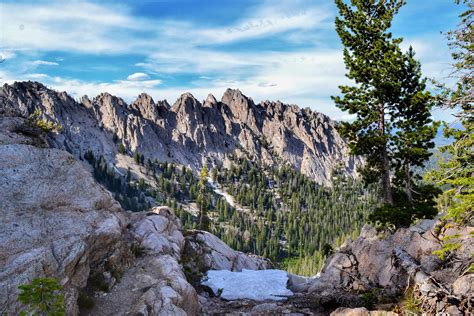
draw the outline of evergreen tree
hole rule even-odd
[[[207,215],[207,198],[206,191],[207,187],[206,187],[208,175],[208,170],[207,166],[204,165],[201,170],[200,172],[199,183],[199,192],[198,201],[200,213],[199,216],[200,216],[199,221],[199,229],[202,230],[209,230],[209,219]]]
[[[425,161],[427,161],[431,155],[430,149],[434,148],[435,144],[433,140],[439,126],[439,122],[433,122],[431,118],[430,112],[434,104],[434,98],[426,89],[426,78],[422,78],[420,63],[414,57],[414,52],[411,46],[408,51],[404,56],[405,62],[400,66],[401,93],[399,101],[394,105],[398,115],[391,118],[394,127],[396,131],[391,137],[394,143],[393,150],[393,157],[395,173],[395,180],[399,187],[403,187],[409,203],[413,203],[414,186],[413,179],[416,175],[414,174],[413,167],[423,167]]]
[[[60,291],[62,287],[56,279],[50,278],[34,278],[30,284],[19,285],[21,292],[18,297],[18,301],[27,306],[27,310],[20,315],[54,315],[56,316],[65,315],[64,298]]]
[[[445,136],[453,139],[452,143],[441,148],[442,152],[449,154],[449,158],[445,161],[441,160],[439,164],[440,169],[430,174],[439,184],[450,186],[444,195],[450,202],[447,212],[447,217],[453,219],[459,223],[473,223],[474,188],[474,118],[472,105],[474,98],[473,76],[474,66],[474,35],[473,30],[474,4],[470,1],[463,1],[467,8],[460,16],[461,22],[455,30],[448,32],[449,45],[452,51],[452,56],[455,61],[453,77],[457,79],[455,87],[451,89],[444,87],[441,97],[441,102],[445,108],[457,110],[455,116],[462,126],[461,128],[453,128],[446,125],[444,131]],[[458,0],[458,4],[462,2]]]
[[[388,32],[393,18],[405,2],[401,0],[375,1],[357,0],[352,0],[350,6],[342,0],[336,0],[336,4],[339,10],[340,16],[336,18],[336,30],[344,46],[344,61],[348,70],[347,77],[355,81],[356,86],[339,86],[344,97],[332,97],[338,107],[344,111],[357,115],[356,121],[350,123],[346,122],[341,124],[340,130],[341,134],[349,139],[350,148],[354,154],[366,156],[366,167],[363,173],[366,180],[371,181],[382,178],[383,197],[386,203],[393,204],[393,199],[390,178],[390,161],[388,144],[391,127],[386,117],[397,116],[393,106],[399,96],[400,82],[397,77],[402,60],[402,54],[398,46],[403,39],[397,38],[392,38],[392,34]]]
[[[337,106],[343,110],[356,115],[355,121],[341,123],[340,130],[342,135],[348,138],[352,153],[366,157],[366,164],[362,173],[366,182],[376,182],[381,179],[385,205],[375,212],[371,219],[398,226],[409,225],[413,217],[431,217],[436,214],[433,199],[438,192],[427,187],[420,188],[419,180],[414,173],[414,168],[422,166],[431,154],[429,150],[435,146],[433,140],[439,124],[432,121],[430,112],[434,104],[434,98],[426,89],[426,79],[422,77],[420,63],[414,59],[413,48],[404,54],[400,48],[401,38],[393,38],[389,30],[393,18],[404,4],[404,0],[373,1],[353,0],[349,6],[342,0],[336,0],[340,15],[336,20],[336,29],[344,46],[344,59],[348,72],[347,77],[355,81],[356,86],[340,86],[343,97],[333,97]],[[417,196],[413,197],[413,192],[417,192]]]

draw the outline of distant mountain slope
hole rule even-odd
[[[109,164],[116,164],[116,155],[120,147],[130,154],[138,152],[147,159],[157,159],[161,161],[173,161],[197,171],[203,164],[214,165],[228,164],[226,154],[237,152],[269,166],[278,166],[289,164],[297,171],[320,183],[328,183],[332,169],[337,165],[347,174],[353,176],[360,160],[350,156],[347,145],[335,129],[336,122],[322,114],[293,105],[267,101],[256,104],[238,90],[227,89],[219,102],[211,95],[201,103],[188,93],[182,94],[172,107],[165,101],[155,102],[149,95],[141,94],[131,105],[119,98],[104,92],[91,100],[86,95],[78,102],[65,92],[54,91],[37,82],[17,82],[11,85],[4,85],[0,91],[1,104],[0,115],[19,115],[27,117],[38,108],[46,119],[58,122],[63,127],[60,133],[51,139],[56,147],[65,149],[81,158],[89,149],[96,155],[103,155]]]

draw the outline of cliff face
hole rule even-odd
[[[0,205],[0,263],[0,311],[18,315],[19,304],[17,301],[18,285],[27,283],[36,277],[51,277],[58,278],[64,287],[65,303],[69,315],[77,313],[78,290],[86,286],[90,274],[105,272],[104,264],[107,262],[109,269],[121,273],[129,263],[131,256],[123,235],[126,224],[126,216],[109,192],[96,183],[87,169],[69,153],[57,149],[45,148],[43,143],[25,135],[27,123],[21,119],[12,120],[0,117],[0,188],[1,192]]]
[[[46,118],[59,122],[63,127],[61,133],[53,138],[54,147],[65,149],[79,157],[89,150],[104,155],[109,162],[113,163],[120,143],[131,153],[137,151],[152,159],[174,161],[197,170],[204,164],[216,165],[225,162],[227,153],[240,152],[248,155],[268,165],[291,164],[296,169],[320,183],[326,183],[334,166],[341,166],[347,174],[354,175],[360,160],[350,156],[346,143],[335,130],[336,123],[323,114],[281,103],[267,101],[257,104],[237,90],[227,89],[220,102],[210,94],[202,104],[189,93],[182,94],[172,107],[165,101],[155,102],[149,95],[141,94],[132,104],[127,104],[121,99],[106,93],[101,94],[91,100],[85,96],[78,102],[64,92],[55,92],[36,82],[22,82],[4,86],[0,91],[2,101],[0,114],[29,116],[38,107]]]

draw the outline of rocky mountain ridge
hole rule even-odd
[[[226,154],[237,152],[254,158],[267,165],[276,166],[287,163],[292,165],[297,170],[320,183],[327,183],[335,166],[340,166],[344,172],[353,176],[360,161],[357,157],[352,157],[345,142],[336,131],[336,122],[320,113],[279,102],[265,101],[257,104],[238,90],[227,89],[220,102],[211,94],[201,103],[189,93],[183,93],[171,107],[166,101],[155,101],[148,94],[140,94],[134,102],[128,104],[120,98],[104,93],[92,99],[85,96],[78,102],[66,93],[52,90],[37,82],[17,82],[11,85],[5,84],[0,90],[1,107],[0,114],[28,117],[38,108],[46,120],[57,122],[63,129],[51,139],[54,147],[64,149],[81,158],[88,149],[98,155],[102,155],[113,165],[118,148],[121,143],[129,154],[138,152],[148,158],[163,161],[173,161],[197,170],[203,165],[221,165],[226,163]]]

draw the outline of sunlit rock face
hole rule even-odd
[[[87,95],[76,101],[65,92],[56,92],[36,82],[19,82],[11,85],[4,85],[0,90],[1,101],[0,114],[27,116],[38,109],[47,117],[60,123],[64,129],[49,142],[58,148],[62,148],[79,157],[89,150],[102,155],[113,164],[120,142],[124,145],[129,153],[137,151],[144,154],[146,158],[177,162],[197,170],[204,164],[216,165],[226,161],[226,154],[237,153],[259,160],[263,165],[278,166],[287,163],[319,183],[328,183],[333,168],[337,166],[353,177],[360,160],[351,156],[346,143],[336,131],[336,122],[320,113],[279,102],[265,101],[257,104],[238,90],[227,89],[219,102],[212,94],[201,103],[189,93],[183,93],[171,107],[166,101],[154,101],[150,95],[142,94],[130,104],[118,97],[103,93],[91,99]]]

